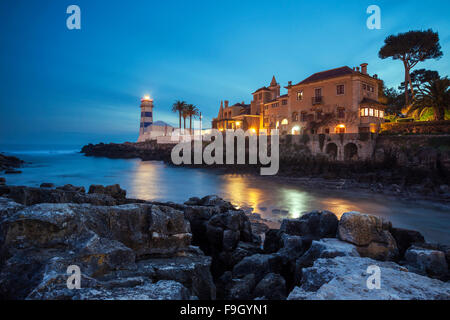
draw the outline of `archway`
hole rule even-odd
[[[326,153],[332,160],[336,160],[338,152],[338,148],[336,144],[334,143],[329,143],[326,147]]]
[[[348,143],[344,148],[344,157],[345,161],[358,160],[358,149],[355,143]]]

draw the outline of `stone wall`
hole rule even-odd
[[[301,135],[292,135],[282,136],[280,139],[280,151],[283,152],[283,150],[293,152],[308,152],[314,156],[322,155],[332,160],[342,161],[361,160],[368,160],[372,158],[373,153],[376,143],[377,135],[369,133],[355,133],[351,134],[325,134],[311,135],[307,134]]]

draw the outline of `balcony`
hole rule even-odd
[[[318,105],[323,104],[323,97],[321,96],[314,96],[316,97],[312,97],[312,105]]]

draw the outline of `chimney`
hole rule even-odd
[[[242,101],[241,104],[244,105],[245,105],[245,101]]]
[[[376,74],[374,74],[373,78],[378,79],[378,75]]]
[[[229,104],[229,101],[227,100],[225,100],[225,108],[228,108]]]
[[[292,81],[288,81],[288,86],[292,86]]]
[[[364,63],[360,65],[361,67],[361,71],[362,73],[367,75],[368,74],[367,69],[368,64],[366,63]]]
[[[360,68],[358,67],[356,67],[356,71],[359,72],[360,70]]]

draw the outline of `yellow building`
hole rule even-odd
[[[257,131],[261,128],[268,129],[279,129],[282,134],[299,134],[303,133],[316,134],[377,132],[384,119],[385,106],[379,102],[378,92],[381,82],[376,75],[370,76],[367,71],[367,63],[355,68],[343,67],[316,73],[296,84],[289,82],[286,88],[288,93],[280,96],[280,86],[274,77],[268,87],[263,87],[252,93],[253,99],[249,106],[242,102],[229,107],[227,101],[221,105],[218,117],[213,120],[213,127],[221,130],[241,128],[245,130],[253,128]]]

